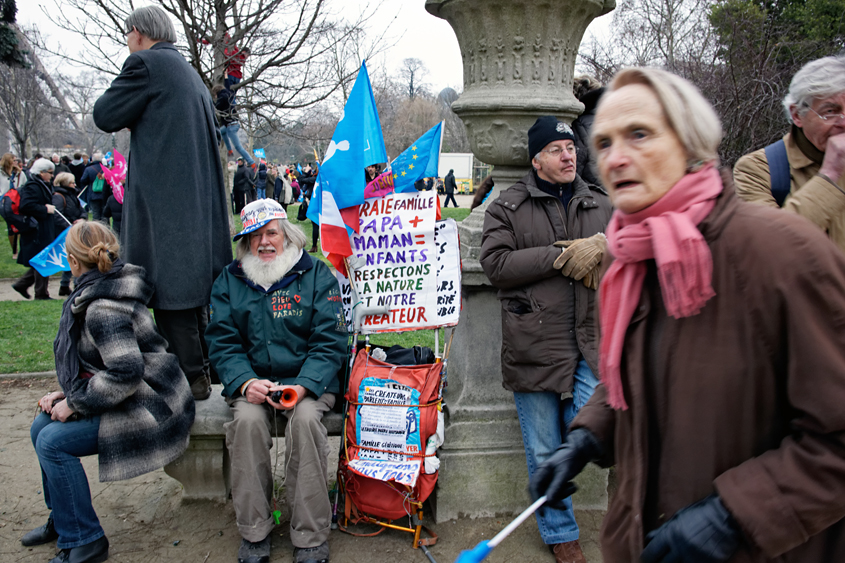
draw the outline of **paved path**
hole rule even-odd
[[[0,279],[0,301],[25,301],[25,299],[10,286],[17,280],[13,278],[11,279]],[[60,299],[58,293],[59,293],[61,274],[57,274],[50,277],[49,286],[49,292],[50,296],[56,299]],[[31,297],[34,295],[34,289],[32,287],[28,290]]]

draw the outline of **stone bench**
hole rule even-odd
[[[206,400],[197,402],[195,420],[191,429],[190,442],[188,448],[182,456],[164,468],[165,473],[180,482],[183,487],[183,500],[211,500],[226,503],[231,489],[230,472],[230,462],[225,442],[225,433],[223,425],[233,419],[232,413],[221,393],[223,385],[212,385],[212,395]],[[344,419],[341,413],[330,412],[323,417],[322,421],[330,436],[340,436]],[[280,416],[276,437],[283,437],[287,421],[286,417]]]

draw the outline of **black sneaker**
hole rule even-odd
[[[269,563],[270,547],[270,535],[260,542],[253,542],[243,539],[238,551],[238,563]]]
[[[55,529],[52,514],[48,518],[47,522],[43,525],[30,531],[21,538],[22,545],[28,547],[40,545],[54,541],[58,538],[58,534]]]
[[[294,563],[329,563],[329,549],[328,542],[326,541],[318,546],[309,548],[295,548],[293,556]]]
[[[68,286],[61,286],[58,295],[61,296],[69,296],[71,293],[70,287]]]

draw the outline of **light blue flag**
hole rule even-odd
[[[254,154],[256,158],[262,159],[266,159],[265,151],[264,147],[259,149],[254,149]]]
[[[71,269],[68,262],[65,244],[65,239],[71,227],[67,227],[54,241],[29,261],[29,264],[37,270],[42,276],[47,277],[61,271],[70,271]]]
[[[322,193],[331,192],[339,210],[364,203],[365,167],[373,164],[388,162],[380,122],[375,103],[365,62],[361,66],[355,82],[321,164],[312,199],[307,212],[308,218],[318,224],[322,207]]]
[[[442,121],[428,131],[397,157],[391,165],[393,173],[394,191],[398,193],[415,191],[414,183],[421,178],[437,177],[439,158],[441,148],[443,123]]]

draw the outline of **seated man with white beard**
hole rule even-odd
[[[331,524],[331,509],[327,490],[328,451],[327,433],[320,418],[333,407],[339,388],[337,374],[346,355],[347,336],[338,283],[328,267],[302,250],[307,241],[302,230],[288,222],[285,210],[275,200],[265,199],[246,205],[241,214],[244,229],[237,235],[236,260],[221,273],[212,287],[211,318],[206,333],[210,359],[225,387],[223,392],[235,418],[225,425],[226,441],[231,461],[232,497],[242,542],[237,554],[239,563],[268,563],[275,508],[273,474],[284,472],[287,503],[290,509],[290,531],[295,563],[321,563],[329,561],[328,537]],[[277,468],[271,456],[271,432],[282,413],[288,420],[285,455]],[[288,411],[270,397],[273,391],[294,390],[299,401]]]

